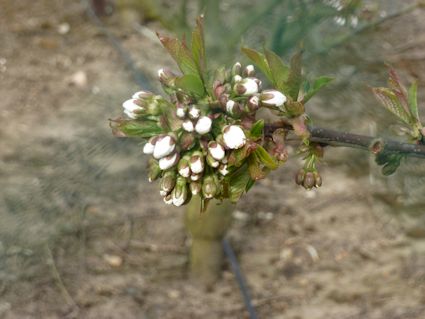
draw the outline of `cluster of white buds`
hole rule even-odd
[[[162,132],[151,137],[143,147],[143,153],[152,156],[149,162],[149,181],[160,179],[160,193],[165,203],[180,206],[190,201],[191,196],[200,196],[204,199],[221,198],[226,197],[224,185],[229,182],[224,180],[237,168],[231,166],[229,162],[230,154],[246,146],[249,140],[247,132],[255,119],[255,112],[262,106],[281,108],[286,101],[286,97],[280,92],[273,90],[261,91],[261,81],[255,77],[255,69],[251,64],[242,69],[241,63],[236,63],[233,67],[231,72],[226,73],[214,82],[213,89],[215,101],[200,101],[191,94],[175,86],[177,76],[170,71],[162,69],[157,72],[164,89],[170,96],[170,102],[166,101],[161,97],[149,92],[141,91],[136,93],[128,100],[123,103],[124,112],[131,120],[140,121],[150,121],[155,120]]]

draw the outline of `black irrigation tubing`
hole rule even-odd
[[[81,0],[86,9],[87,14],[90,19],[106,37],[111,45],[117,52],[132,74],[135,82],[140,86],[147,90],[151,90],[151,85],[147,77],[136,66],[134,61],[129,53],[125,49],[118,38],[111,34],[103,22],[99,18],[89,0]],[[248,287],[245,280],[234,252],[229,242],[225,238],[222,242],[224,252],[228,259],[241,292],[244,303],[249,314],[250,319],[258,319],[250,295]]]

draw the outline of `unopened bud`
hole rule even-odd
[[[179,157],[177,153],[172,153],[174,154],[171,154],[166,157],[161,158],[159,161],[159,166],[161,169],[162,170],[166,170],[172,167],[178,163]]]
[[[180,175],[186,178],[188,178],[191,174],[190,168],[189,165],[189,160],[186,155],[179,161],[178,166],[178,171]]]
[[[225,151],[223,146],[215,141],[211,141],[208,145],[208,151],[209,153],[214,159],[219,161],[223,159],[225,155]]]
[[[239,75],[235,75],[233,78],[233,82],[236,83],[238,83],[242,81],[244,79]]]
[[[168,205],[171,205],[173,203],[172,194],[169,194],[163,197],[163,199],[164,203]]]
[[[313,172],[306,172],[305,175],[303,183],[304,188],[306,188],[308,190],[312,189],[315,185],[315,180]]]
[[[232,115],[236,115],[241,112],[240,111],[239,104],[236,102],[232,100],[228,100],[226,104],[226,112]]]
[[[276,90],[265,90],[261,92],[260,98],[261,104],[266,106],[275,107],[281,108],[287,100],[286,96],[280,92]]]
[[[172,153],[175,149],[176,143],[173,137],[167,135],[162,137],[157,140],[155,145],[153,154],[154,158],[159,159],[160,159]]]
[[[246,144],[246,138],[245,134],[241,128],[240,126],[234,125],[228,125],[230,126],[226,126],[223,130],[223,138],[225,146],[229,148],[230,149],[238,149],[242,147]]]
[[[169,87],[173,87],[174,86],[174,82],[177,76],[173,73],[170,70],[161,68],[161,69],[158,70],[158,77],[160,82],[165,86]]]
[[[203,172],[204,168],[204,158],[201,152],[194,152],[190,159],[189,164],[191,170],[194,174],[198,174]]]
[[[185,118],[186,114],[186,108],[187,110],[186,106],[182,105],[183,104],[178,104],[176,108],[176,113],[177,117],[181,119]]]
[[[258,110],[260,102],[259,97],[254,95],[249,98],[247,102],[248,111],[250,112],[254,112],[254,111]]]
[[[214,175],[208,175],[210,176],[206,176],[203,180],[202,187],[202,192],[205,198],[210,199],[208,198],[213,198],[218,192],[218,186],[215,179]]]
[[[173,189],[176,183],[176,172],[174,171],[169,171],[165,172],[161,180],[160,187],[160,192],[161,196],[165,196],[170,193]]]
[[[210,132],[212,124],[212,119],[207,116],[201,116],[203,117],[199,118],[196,124],[195,129],[197,133],[202,135]]]
[[[193,132],[194,130],[194,126],[192,121],[188,119],[189,120],[185,120],[182,124],[183,129],[188,132]]]
[[[202,189],[202,187],[200,183],[198,182],[193,182],[193,180],[190,184],[190,188],[192,195],[196,195],[200,193]]]
[[[199,181],[201,179],[202,175],[203,174],[192,174],[190,177],[191,181]]]
[[[295,176],[295,181],[297,185],[302,185],[304,181],[305,174],[306,174],[304,169],[300,169]]]
[[[226,176],[229,172],[227,164],[221,164],[219,167],[219,173],[224,176]]]
[[[135,93],[134,93],[132,97],[132,99],[146,99],[151,98],[155,95],[151,92],[147,91],[139,91]]]
[[[259,89],[259,85],[257,79],[253,78],[245,78],[241,81],[236,83],[234,87],[234,91],[239,95],[246,95],[244,96],[252,95],[258,93]]]
[[[192,148],[195,144],[195,136],[191,133],[187,132],[183,132],[181,137],[180,138],[180,145],[181,149],[186,150],[188,150]]]
[[[199,118],[200,114],[200,109],[198,107],[194,106],[192,106],[191,108],[190,106],[189,113],[188,111],[189,115],[189,116],[191,119],[195,119]]]
[[[137,99],[130,99],[126,101],[122,104],[122,105],[124,109],[124,112],[128,117],[132,119],[136,119],[138,115],[138,113],[140,113],[146,109],[143,107],[143,103],[141,100]]]
[[[255,69],[253,65],[249,65],[245,67],[243,75],[247,77],[251,77],[255,76]]]
[[[211,167],[216,168],[218,167],[220,163],[216,160],[215,160],[209,153],[206,157],[207,164]]]
[[[157,161],[153,159],[150,159],[149,162],[149,169],[148,178],[149,182],[151,182],[155,180],[160,176],[161,172],[161,170]]]
[[[236,62],[233,66],[231,72],[233,76],[238,75],[240,76],[241,74],[241,69],[242,67],[240,62]]]
[[[172,192],[172,201],[175,206],[182,206],[185,202],[187,198],[188,194],[187,185],[186,179],[184,177],[178,176],[176,184]]]
[[[143,149],[143,153],[146,154],[153,154],[155,145],[154,140],[154,138],[152,138],[144,145]]]
[[[315,183],[315,187],[320,187],[322,184],[322,178],[318,172],[316,171],[312,174],[314,175]]]

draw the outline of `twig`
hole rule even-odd
[[[364,150],[369,150],[371,144],[378,138],[376,137],[355,134],[328,129],[315,127],[309,128],[311,136],[311,141],[335,147],[347,147],[356,148]],[[384,146],[383,151],[386,152],[398,153],[412,157],[425,158],[425,145],[419,144],[404,143],[388,139],[382,139],[383,145]],[[265,135],[270,136],[276,129],[281,128],[292,130],[292,128],[288,123],[282,122],[277,122],[270,124],[266,124],[265,129]]]

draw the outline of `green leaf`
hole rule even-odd
[[[283,92],[291,97],[295,102],[298,98],[298,96],[302,82],[302,69],[301,62],[302,52],[298,51],[291,59],[290,64],[290,68],[288,78],[285,84],[285,88],[284,88]]]
[[[278,163],[262,146],[258,145],[258,146],[254,152],[260,162],[270,169],[275,169],[278,167]]]
[[[244,147],[234,150],[230,153],[228,160],[228,165],[237,167],[241,166],[245,159],[251,154],[251,150],[248,146],[247,143]]]
[[[197,18],[196,22],[196,26],[192,33],[192,52],[193,58],[198,68],[199,74],[202,75],[206,70],[206,57],[203,27],[203,17],[202,15]]]
[[[229,185],[228,190],[229,199],[233,202],[237,202],[249,186],[251,183],[251,179],[246,165],[244,165],[229,175],[228,176]]]
[[[414,82],[413,82],[408,91],[408,101],[411,113],[417,122],[420,122],[419,114],[418,110],[417,97],[417,81],[416,81]]]
[[[124,136],[133,137],[149,138],[156,135],[162,133],[162,128],[158,126],[156,122],[148,121],[139,122],[131,120],[118,120],[116,121],[111,121],[111,126],[113,130],[115,135],[124,134]]]
[[[197,65],[194,60],[190,51],[181,41],[176,38],[172,38],[158,35],[159,39],[162,44],[167,50],[173,59],[175,60],[183,74],[191,74],[200,77]]]
[[[409,125],[410,125],[410,121],[411,117],[405,110],[396,94],[390,89],[382,87],[376,88],[371,88],[375,96],[381,103],[385,108],[395,115],[402,121]]]
[[[325,76],[321,76],[315,80],[312,87],[309,86],[309,84],[306,91],[306,94],[303,99],[303,103],[305,103],[313,97],[321,88],[325,86],[333,80],[333,78]]]
[[[266,177],[266,173],[262,168],[260,165],[260,162],[255,153],[252,153],[248,158],[248,170],[251,178],[255,181],[262,179]]]
[[[255,140],[261,138],[263,135],[264,125],[264,121],[265,120],[261,119],[257,121],[256,121],[252,127],[250,131],[250,137]]]
[[[255,64],[256,64],[258,68],[262,71],[269,81],[273,83],[275,81],[274,80],[271,74],[270,68],[266,59],[264,55],[261,53],[255,50],[246,47],[241,49],[244,54]]]
[[[382,174],[386,176],[388,176],[394,173],[400,165],[401,161],[404,156],[405,155],[403,155],[399,153],[389,153],[384,151],[379,153],[375,156],[375,161],[378,165],[382,166]]]
[[[285,83],[287,80],[289,73],[289,66],[285,65],[281,58],[273,52],[269,50],[265,50],[265,55],[269,68],[271,75],[273,79],[273,84],[277,90],[283,91],[285,88]]]
[[[204,96],[205,92],[204,86],[200,78],[199,77],[192,74],[187,74],[175,79],[175,86],[181,89],[185,92],[189,93],[198,97],[200,97]]]

